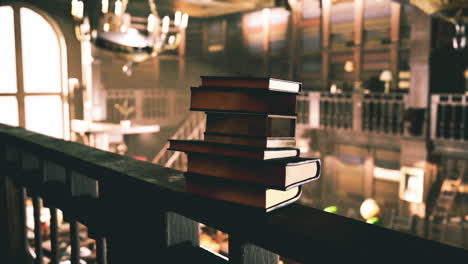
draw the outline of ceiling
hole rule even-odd
[[[190,16],[197,17],[209,17],[222,15],[252,10],[262,8],[271,7],[275,5],[275,1],[271,0],[179,0],[175,2],[175,9],[180,10],[183,12],[189,13]]]
[[[177,10],[187,13],[192,17],[210,17],[223,15],[269,7],[274,7],[276,2],[288,1],[286,0],[219,0],[152,0],[156,3],[158,11],[162,16]],[[138,16],[146,16],[149,12],[148,0],[129,0],[128,5],[128,11]],[[110,0],[111,3],[114,0]]]

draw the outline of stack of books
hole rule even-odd
[[[170,150],[187,152],[188,166],[186,175],[188,191],[206,197],[256,207],[266,211],[270,211],[296,201],[301,196],[301,185],[319,178],[320,172],[320,159],[299,158],[300,151],[296,147],[295,133],[296,121],[296,98],[301,89],[301,83],[268,78],[250,78],[201,76],[202,86],[191,88],[191,111],[203,111],[207,113],[206,130],[203,140],[170,140]]]

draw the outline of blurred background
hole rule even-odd
[[[0,122],[88,145],[181,170],[186,168],[186,158],[183,154],[166,151],[168,138],[202,138],[205,118],[203,113],[189,112],[190,87],[199,85],[201,75],[242,76],[265,76],[303,82],[303,91],[298,97],[298,122],[296,134],[302,157],[321,157],[324,171],[320,180],[305,186],[300,203],[348,217],[468,249],[468,52],[466,37],[467,1],[369,0],[231,0],[92,1],[64,0],[0,1]],[[205,246],[227,255],[226,235],[204,226]]]

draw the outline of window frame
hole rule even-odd
[[[18,109],[18,123],[20,127],[26,127],[25,98],[29,96],[59,96],[61,101],[62,119],[63,123],[62,130],[63,139],[70,140],[70,116],[68,90],[67,54],[66,44],[64,35],[55,21],[44,12],[33,6],[22,3],[10,3],[8,4],[0,4],[0,7],[8,7],[12,8],[13,12],[14,40],[15,44],[16,85],[16,92],[12,93],[0,93],[0,97],[12,96],[16,97]],[[24,88],[23,57],[23,51],[21,31],[21,17],[20,10],[24,8],[28,9],[42,17],[49,25],[57,37],[59,50],[59,59],[60,81],[61,91],[57,92],[26,92]]]

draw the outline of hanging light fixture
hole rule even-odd
[[[173,21],[167,15],[161,19],[158,14],[156,6],[153,0],[148,0],[150,13],[147,19],[133,19],[127,11],[128,0],[117,0],[113,2],[113,13],[109,1],[110,0],[101,0],[101,16],[97,28],[92,29],[88,18],[84,13],[84,3],[80,0],[72,0],[71,5],[71,14],[76,22],[75,31],[78,40],[83,41],[91,41],[98,47],[112,52],[128,62],[122,68],[123,72],[129,76],[132,74],[132,70],[135,65],[168,50],[174,50],[178,48],[182,40],[186,28],[188,24],[188,14],[177,11],[174,16]],[[142,21],[146,21],[146,24],[136,23],[135,20]]]
[[[453,24],[455,28],[455,35],[452,40],[453,45],[454,49],[459,50],[463,49],[467,46],[466,30],[466,26],[468,23],[468,0],[410,0],[410,4],[411,4],[417,7],[427,14],[433,16],[440,18]]]

